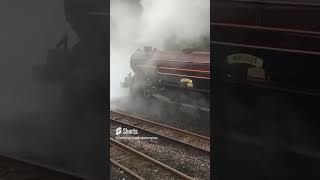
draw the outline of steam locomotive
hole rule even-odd
[[[134,75],[129,74],[122,83],[122,87],[129,88],[132,96],[134,97],[155,98],[164,102],[179,105],[190,108],[205,111],[209,111],[210,105],[210,52],[206,51],[196,51],[192,49],[185,49],[181,51],[160,51],[155,48],[149,47],[144,47],[144,50],[139,49],[131,56],[130,63],[131,68],[134,73]]]

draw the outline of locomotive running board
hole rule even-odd
[[[198,110],[206,112],[210,112],[210,108],[198,106],[193,105],[184,103],[179,103],[170,99],[170,98],[164,96],[159,94],[153,94],[152,96],[160,100],[171,104],[175,104],[179,106],[186,107],[184,108],[189,108],[194,110]]]

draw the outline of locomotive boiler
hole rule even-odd
[[[151,47],[144,47],[144,50],[139,49],[134,52],[130,60],[130,65],[134,75],[129,74],[122,83],[122,87],[129,88],[132,96],[135,97],[154,98],[172,104],[205,111],[209,111],[210,103],[209,101],[210,97],[210,51],[197,51],[190,49],[185,49],[181,51],[161,51]]]

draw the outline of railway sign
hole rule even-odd
[[[227,63],[230,64],[239,63],[243,63],[255,66],[258,68],[262,68],[263,64],[263,60],[255,56],[248,54],[244,54],[240,53],[238,54],[232,54],[227,56]]]
[[[254,67],[248,67],[247,72],[247,80],[260,81],[264,81],[265,79],[265,71],[263,68],[263,61],[262,59],[257,57],[250,54],[240,53],[236,54],[232,54],[227,56],[227,63],[230,64],[247,64],[252,66]]]

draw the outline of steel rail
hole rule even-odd
[[[114,161],[111,157],[110,159],[111,163],[115,166],[121,169],[129,174],[139,180],[144,180],[146,179],[142,177],[137,174],[124,166],[119,163],[115,160]]]
[[[202,147],[197,146],[193,144],[183,141],[173,137],[166,136],[162,134],[140,127],[139,126],[130,124],[120,121],[123,117],[124,116],[125,117],[131,118],[139,121],[153,127],[157,126],[160,128],[158,129],[163,128],[166,130],[171,129],[169,130],[175,131],[170,133],[177,135],[179,135],[188,136],[192,138],[196,137],[195,141],[200,139],[200,140],[204,141],[204,144],[208,142],[209,148],[210,148],[210,138],[208,137],[197,134],[187,131],[179,129],[169,126],[161,124],[147,120],[140,118],[128,115],[123,113],[112,111],[110,112],[122,116],[122,117],[122,118],[114,119],[109,118],[111,119],[110,120],[120,124],[141,130],[151,134],[153,134],[162,138],[175,142],[177,142],[183,145],[191,147],[204,152],[206,153],[210,153],[210,149],[207,149]],[[178,132],[178,134],[174,133],[174,132]]]
[[[295,2],[285,1],[281,1],[265,0],[230,0],[234,2],[248,3],[265,4],[270,5],[270,4],[286,6],[298,6],[315,7],[320,7],[320,3],[315,3],[311,2],[307,3]]]
[[[126,150],[131,152],[132,153],[150,161],[161,167],[182,178],[188,180],[195,180],[195,178],[189,176],[161,162],[136,150],[112,138],[110,138],[111,143],[110,144],[112,147],[112,143],[115,144],[120,147]]]
[[[218,45],[230,46],[237,47],[247,48],[256,49],[268,50],[275,51],[284,52],[305,54],[316,55],[320,55],[320,52],[312,51],[305,50],[295,49],[279,48],[266,46],[252,45],[237,43],[228,42],[216,41],[211,41],[209,42]]]
[[[205,139],[209,141],[210,141],[210,137],[205,136],[194,133],[184,130],[173,127],[166,125],[155,122],[145,119],[131,115],[117,111],[113,111],[115,110],[109,112],[114,113],[116,114],[125,116],[130,118],[134,118],[134,119],[146,122],[152,124],[163,127],[164,128],[170,129],[172,130],[181,132],[186,134],[190,134],[190,135]]]
[[[206,153],[210,153],[210,150],[209,150],[187,143],[184,142],[167,136],[162,135],[158,133],[153,132],[149,130],[141,128],[137,126],[128,124],[120,121],[114,120],[110,119],[115,122],[123,125],[124,126],[129,126],[127,127],[135,128],[139,130],[144,131],[148,133],[153,134],[162,138],[172,141],[176,142],[183,145],[191,147],[204,152]]]
[[[272,31],[288,33],[306,34],[315,35],[320,35],[320,32],[318,31],[310,31],[295,29],[281,28],[265,26],[250,25],[238,24],[231,23],[227,23],[211,22],[210,25],[224,27],[240,28],[247,29],[257,30]]]

